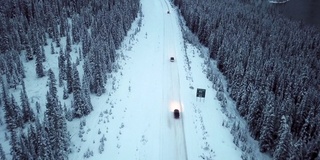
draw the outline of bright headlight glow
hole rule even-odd
[[[173,109],[177,109],[180,110],[181,106],[180,108],[180,103],[177,101],[174,101],[170,102],[170,111],[172,112],[175,110]]]

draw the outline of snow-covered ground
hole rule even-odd
[[[206,77],[204,59],[200,55],[200,50],[183,40],[178,14],[171,4],[166,0],[141,0],[142,13],[132,25],[132,27],[118,52],[118,58],[117,71],[109,75],[106,93],[99,97],[92,95],[91,99],[94,109],[88,116],[68,122],[68,128],[70,132],[73,152],[68,156],[72,160],[85,159],[84,154],[88,155],[87,159],[128,160],[194,160],[201,159],[234,160],[241,159],[242,152],[233,142],[233,137],[230,133],[230,128],[223,127],[222,123],[229,120],[221,110],[220,102],[216,98],[216,92],[212,87],[212,83]],[[33,61],[25,64],[27,77],[25,81],[31,104],[34,107],[37,100],[42,105],[40,113],[45,110],[45,99],[47,77],[39,80],[36,76]],[[51,55],[50,45],[45,48],[48,61],[44,63],[46,69],[52,68],[58,79],[58,54]],[[195,97],[197,88],[206,89],[206,99],[200,99]],[[58,88],[59,99],[69,107],[71,98],[62,101],[62,88]],[[180,119],[175,119],[173,115],[173,109],[179,109],[181,113]],[[72,58],[74,63],[78,54],[74,52],[81,44],[73,46]],[[9,153],[8,140],[3,143],[6,153]],[[80,63],[78,69],[82,78],[83,71]],[[12,91],[18,99],[20,90]],[[80,130],[80,121],[86,123]],[[175,62],[170,62],[170,57],[175,57]],[[60,44],[65,45],[65,37]],[[5,139],[2,134],[0,140]],[[2,126],[1,130],[5,130]]]

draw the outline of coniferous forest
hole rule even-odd
[[[116,62],[115,52],[129,29],[139,10],[139,0],[38,0],[1,0],[0,13],[0,91],[0,108],[4,113],[4,123],[0,118],[0,125],[6,125],[8,130],[6,137],[10,142],[12,159],[68,159],[68,154],[73,151],[70,148],[70,136],[67,129],[67,121],[87,115],[94,109],[90,100],[90,93],[99,96],[105,92],[104,86],[107,82],[106,74],[114,70],[112,63]],[[48,91],[46,95],[45,113],[39,113],[40,104],[36,103],[35,107],[31,107],[25,87],[24,78],[26,77],[23,62],[29,63],[31,61],[35,61],[36,78],[48,78]],[[59,54],[59,74],[55,75],[51,69],[43,67],[43,62],[47,61],[43,47],[50,45],[52,54]],[[71,63],[70,52],[74,49],[70,46],[81,43],[83,47],[79,50],[80,58],[77,62],[82,61],[84,73],[81,83],[76,63]],[[63,99],[67,99],[69,95],[73,95],[72,108],[67,110],[61,103],[57,95],[57,87],[64,87]],[[20,100],[16,100],[9,90],[21,88]],[[6,159],[3,149],[0,143],[0,159]],[[62,38],[66,39],[65,48],[61,43]],[[52,39],[52,43],[48,44],[48,39]],[[61,48],[56,52],[53,48]],[[45,115],[40,119],[39,114]]]
[[[95,107],[91,104],[90,93],[99,96],[106,92],[105,86],[108,82],[107,74],[115,70],[116,52],[140,9],[139,0],[4,0],[0,0],[0,109],[4,119],[0,119],[0,125],[5,125],[8,131],[5,136],[10,143],[10,152],[12,159],[68,159],[68,154],[72,152],[69,133],[67,127],[67,122],[88,115]],[[228,91],[235,102],[239,114],[247,121],[251,136],[259,142],[260,151],[270,154],[275,159],[303,159],[310,160],[319,158],[320,145],[320,33],[318,29],[299,22],[290,20],[282,16],[273,7],[259,1],[251,0],[171,0],[179,9],[189,28],[209,50],[210,58],[217,61],[217,66],[227,79],[228,83]],[[36,102],[36,107],[31,105],[24,80],[27,76],[23,64],[35,62],[36,79],[48,79],[46,96],[45,111],[41,111],[40,103]],[[51,69],[44,66],[44,62],[49,61],[45,55],[44,46],[50,46],[52,54],[58,54],[58,74],[54,73]],[[73,50],[72,45],[81,44],[82,48],[78,51],[79,55],[77,62],[73,63],[70,54]],[[72,95],[71,107],[67,109],[66,104],[62,104],[59,98],[67,99]],[[81,78],[77,67],[81,60],[84,73]],[[0,159],[6,159],[2,144],[0,144]],[[19,100],[10,92],[19,89]],[[58,87],[63,88],[63,97],[58,97]],[[208,78],[214,82],[214,73],[208,73]],[[52,39],[52,43],[48,43],[48,39]],[[66,43],[62,44],[64,38]]]
[[[318,158],[320,149],[320,60],[320,37],[319,30],[311,26],[304,25],[302,22],[292,21],[280,15],[273,7],[261,2],[252,0],[233,0],[229,1],[221,0],[173,0],[174,4],[178,7],[188,27],[199,39],[202,44],[209,48],[209,57],[217,61],[217,66],[227,79],[228,83],[228,91],[235,102],[238,112],[247,121],[251,136],[259,142],[260,151],[270,154],[275,159],[301,159],[310,160]],[[208,73],[208,77],[213,81],[213,73]]]

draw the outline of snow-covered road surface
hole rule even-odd
[[[188,159],[187,156],[184,131],[183,120],[183,109],[181,105],[180,98],[180,86],[179,71],[178,67],[179,59],[176,58],[178,53],[181,49],[182,45],[177,45],[177,41],[179,34],[175,34],[180,31],[179,26],[175,17],[168,13],[173,10],[166,0],[162,0],[160,1],[162,9],[164,34],[163,51],[164,58],[163,69],[165,71],[163,75],[163,81],[164,83],[163,90],[165,106],[162,108],[164,109],[162,113],[166,113],[161,116],[161,125],[160,123],[161,131],[161,142],[160,159],[165,159],[184,160]],[[173,110],[177,108],[180,112],[180,118],[176,120],[173,116]],[[170,57],[174,57],[176,59],[172,62],[170,62]],[[164,124],[167,123],[167,125]]]

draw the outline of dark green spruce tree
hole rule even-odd
[[[4,151],[1,144],[0,145],[0,160],[6,160],[5,152]]]
[[[34,112],[33,111],[30,106],[29,100],[27,94],[24,82],[22,79],[22,90],[20,94],[20,98],[22,110],[23,116],[23,121],[24,123],[29,122],[34,122],[35,118]]]
[[[24,155],[21,142],[20,137],[19,138],[16,132],[18,131],[12,131],[11,133],[11,137],[10,142],[9,142],[11,146],[11,150],[10,150],[12,157],[13,160],[19,160],[25,158]]]
[[[64,80],[66,80],[66,74],[65,59],[65,55],[61,47],[60,50],[58,60],[59,73],[58,77],[59,75],[59,87],[62,87],[64,83]]]
[[[259,138],[260,146],[260,150],[263,152],[272,151],[272,150],[274,146],[274,134],[275,136],[274,130],[275,132],[274,123],[274,115],[275,117],[274,108],[274,97],[272,94],[268,94],[267,105],[265,109],[264,108],[263,117],[264,117],[263,119],[260,137]]]
[[[59,159],[66,159],[68,154],[69,146],[69,135],[67,132],[66,120],[63,112],[62,107],[58,99],[57,93],[56,82],[55,76],[51,69],[49,69],[49,90],[47,93],[46,113],[46,118],[45,123],[47,130],[45,130],[48,134],[49,142],[48,140],[49,146],[49,150],[52,152],[47,155],[47,156],[51,157],[51,156],[56,158]]]
[[[43,58],[41,56],[41,51],[39,46],[38,46],[34,48],[36,55],[36,71],[38,78],[41,78],[45,76],[43,64],[42,65],[43,61]]]
[[[6,99],[4,102],[5,118],[5,120],[7,124],[7,129],[10,131],[12,131],[17,128],[23,126],[23,122],[22,117],[23,119],[22,111],[16,102],[12,94],[11,96],[11,100]],[[7,97],[7,96],[8,95],[4,96]]]
[[[281,117],[281,122],[280,127],[278,133],[280,137],[274,153],[273,158],[276,160],[290,159],[292,147],[291,145],[292,141],[292,137],[290,131],[290,129],[287,123],[286,117],[284,116]]]
[[[69,54],[67,54],[67,63],[65,71],[66,73],[67,83],[67,87],[69,95],[71,92],[72,94],[73,88],[72,89],[73,84],[73,78],[72,69],[71,58]]]
[[[87,100],[85,97],[81,88],[81,84],[78,70],[77,69],[75,64],[73,67],[73,88],[74,106],[74,117],[76,118],[80,118],[83,116],[88,115],[91,111],[92,110],[90,104],[85,100]]]

